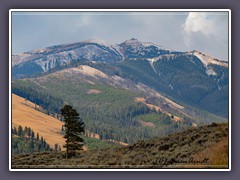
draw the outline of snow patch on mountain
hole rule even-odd
[[[75,51],[71,50],[72,51],[65,51],[55,54],[53,54],[40,58],[39,59],[35,61],[43,70],[45,72],[53,68],[58,64],[62,66],[62,65],[66,65],[70,64],[71,60],[77,58],[78,56]]]
[[[170,84],[169,85],[169,86],[173,91],[174,87]]]
[[[212,68],[206,67],[206,74],[209,75],[217,76],[217,74]]]
[[[151,47],[149,46],[153,46],[155,47],[159,50],[170,50],[166,48],[165,48],[162,46],[155,44],[151,42],[142,42],[134,38],[127,40],[120,44],[120,46],[131,46],[135,52],[140,51],[144,49],[147,50],[151,50],[147,48]]]
[[[221,77],[222,78],[217,79],[217,82],[218,90],[221,90],[221,87],[219,83],[224,77],[224,72]]]
[[[157,61],[159,57],[154,57],[156,58],[149,58],[147,59],[149,62],[155,73],[157,73],[157,72],[154,66],[154,62],[156,62]]]
[[[193,51],[187,54],[189,54],[195,55],[201,62],[202,62],[206,69],[206,74],[209,75],[217,76],[217,73],[210,67],[208,66],[211,64],[213,64],[221,66],[228,67],[228,63],[223,61],[218,60],[208,55],[203,54],[202,52],[197,51]]]
[[[117,54],[122,57],[123,60],[124,57],[121,51],[121,47],[119,45],[115,44],[111,44],[103,40],[97,39],[92,39],[83,41],[81,42],[85,43],[95,43],[106,47],[113,51]]]
[[[218,60],[208,55],[206,55],[198,51],[193,51],[192,53],[201,60],[204,65],[207,66],[210,64],[214,64],[226,67],[228,67],[228,63],[223,61]]]

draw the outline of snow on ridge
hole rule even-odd
[[[85,43],[95,43],[106,47],[112,50],[118,54],[123,58],[123,54],[121,53],[120,46],[115,44],[111,44],[106,41],[98,39],[92,39],[83,41],[81,42]]]
[[[194,51],[191,53],[201,60],[204,65],[207,66],[210,64],[214,64],[226,67],[228,67],[228,63],[223,61],[218,60],[214,58],[209,55],[206,55],[198,51]]]
[[[168,48],[166,48],[158,44],[155,44],[151,42],[143,42],[138,40],[138,39],[133,38],[128,40],[127,40],[122,43],[122,44],[126,44],[134,47],[135,45],[135,47],[140,46],[142,46],[146,48],[150,46],[154,46],[161,50],[167,50],[171,52],[172,50]]]
[[[165,49],[163,46],[155,44],[151,42],[142,42],[134,38],[127,40],[122,43],[123,44],[125,44],[133,46],[141,46],[145,47],[154,46],[160,49]]]
[[[142,42],[142,45],[146,47],[152,46],[156,46],[156,45],[150,42]]]
[[[218,60],[208,55],[203,54],[202,52],[197,51],[193,51],[188,54],[192,54],[196,56],[204,65],[206,69],[206,73],[207,75],[211,75],[215,76],[218,74],[210,67],[209,66],[210,64],[214,64],[226,67],[228,67],[228,63],[223,61]]]

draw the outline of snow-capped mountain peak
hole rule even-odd
[[[206,73],[209,75],[215,75],[217,74],[209,64],[214,64],[226,67],[228,67],[228,63],[223,61],[218,60],[208,55],[206,55],[198,51],[184,52],[173,51],[162,47],[151,42],[142,42],[135,38],[131,39],[127,40],[120,44],[112,44],[100,39],[92,39],[79,42],[69,43],[62,44],[44,48],[30,51],[22,54],[12,56],[12,66],[16,69],[36,69],[40,72],[46,72],[57,67],[63,67],[80,60],[83,61],[92,61],[110,63],[119,62],[127,59],[130,60],[148,60],[154,71],[155,71],[154,66],[155,62],[164,59],[175,59],[182,54],[195,56],[202,62],[206,69]],[[186,57],[187,59],[190,57]]]

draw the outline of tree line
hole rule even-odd
[[[12,150],[13,154],[25,153],[30,152],[39,152],[52,150],[50,147],[50,146],[43,137],[39,135],[39,133],[36,134],[30,127],[26,127],[26,125],[24,129],[21,125],[17,127],[18,128],[14,127],[12,129]]]

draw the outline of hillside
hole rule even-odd
[[[31,129],[33,129],[35,133],[39,133],[40,136],[44,137],[47,143],[53,148],[56,143],[62,147],[62,146],[65,142],[64,138],[63,137],[60,133],[63,123],[57,119],[51,116],[45,114],[37,110],[35,110],[35,104],[29,101],[25,101],[25,99],[14,94],[12,94],[12,126],[17,128],[17,127],[21,125],[23,127],[31,127]]]
[[[50,145],[50,148],[54,149],[56,144],[62,148],[60,149],[64,149],[63,146],[65,144],[65,140],[61,131],[63,123],[59,120],[52,116],[46,114],[36,109],[36,108],[40,109],[41,108],[30,101],[27,101],[23,98],[12,93],[12,127],[18,129],[19,126],[26,127],[30,127],[35,133],[35,137],[37,133],[39,133],[39,137],[43,137],[46,141],[46,143]],[[84,150],[91,149],[96,149],[106,147],[116,147],[120,146],[117,142],[113,143],[114,142],[103,141],[99,140],[98,136],[86,130],[88,136],[83,136],[84,142]],[[29,138],[20,137],[12,135],[13,144],[19,144],[19,149],[24,152],[24,145],[29,144],[30,140]]]
[[[126,147],[101,149],[79,152],[78,156],[67,159],[64,158],[64,153],[56,152],[50,152],[30,154],[18,155],[12,157],[12,168],[228,168],[228,124],[219,124],[213,123],[213,124],[195,128],[193,127],[185,131],[164,137],[160,137],[148,140],[142,140],[132,145]]]
[[[82,69],[76,68],[83,74],[98,76],[106,78],[110,75],[116,78],[117,83],[120,77],[127,85],[132,84],[143,84],[177,103],[202,110],[224,118],[228,118],[228,88],[229,78],[228,63],[217,59],[196,50],[188,52],[181,52],[167,49],[155,44],[148,42],[142,42],[133,38],[118,44],[112,44],[99,40],[88,40],[76,43],[62,44],[31,51],[21,54],[12,56],[12,76],[14,80],[23,78],[38,77],[65,69],[79,67],[81,64]],[[113,85],[116,85],[113,78],[112,77]],[[191,111],[191,108],[187,108],[187,111]]]
[[[61,120],[60,109],[66,103],[72,105],[80,115],[89,131],[98,135],[100,140],[109,140],[130,144],[135,143],[139,140],[144,140],[167,135],[176,132],[180,132],[192,126],[200,126],[206,124],[227,122],[229,113],[229,74],[228,63],[215,58],[198,51],[182,52],[167,49],[149,42],[147,43],[133,38],[118,44],[112,44],[98,40],[88,40],[76,43],[62,44],[31,51],[12,56],[12,92],[36,104],[48,113]],[[61,128],[57,130],[52,130],[58,135]],[[44,126],[43,123],[36,126]]]
[[[112,139],[126,143],[133,143],[140,139],[145,139],[167,134],[184,129],[192,125],[192,120],[183,113],[184,107],[164,97],[152,89],[141,84],[133,84],[127,80],[115,75],[113,76],[107,75],[92,67],[81,65],[76,67],[62,70],[36,78],[29,78],[16,80],[12,84],[12,92],[17,94],[45,107],[49,110],[52,109],[52,114],[59,113],[59,109],[62,105],[63,101],[72,105],[76,108],[80,115],[84,120],[87,129],[94,133],[99,134],[101,139]],[[157,106],[149,102],[148,103],[137,100],[144,96],[147,99],[154,99],[161,105]],[[148,116],[155,116],[153,127],[146,127],[144,124],[148,123]],[[145,114],[145,119],[140,116]],[[54,102],[48,100],[54,98]]]

